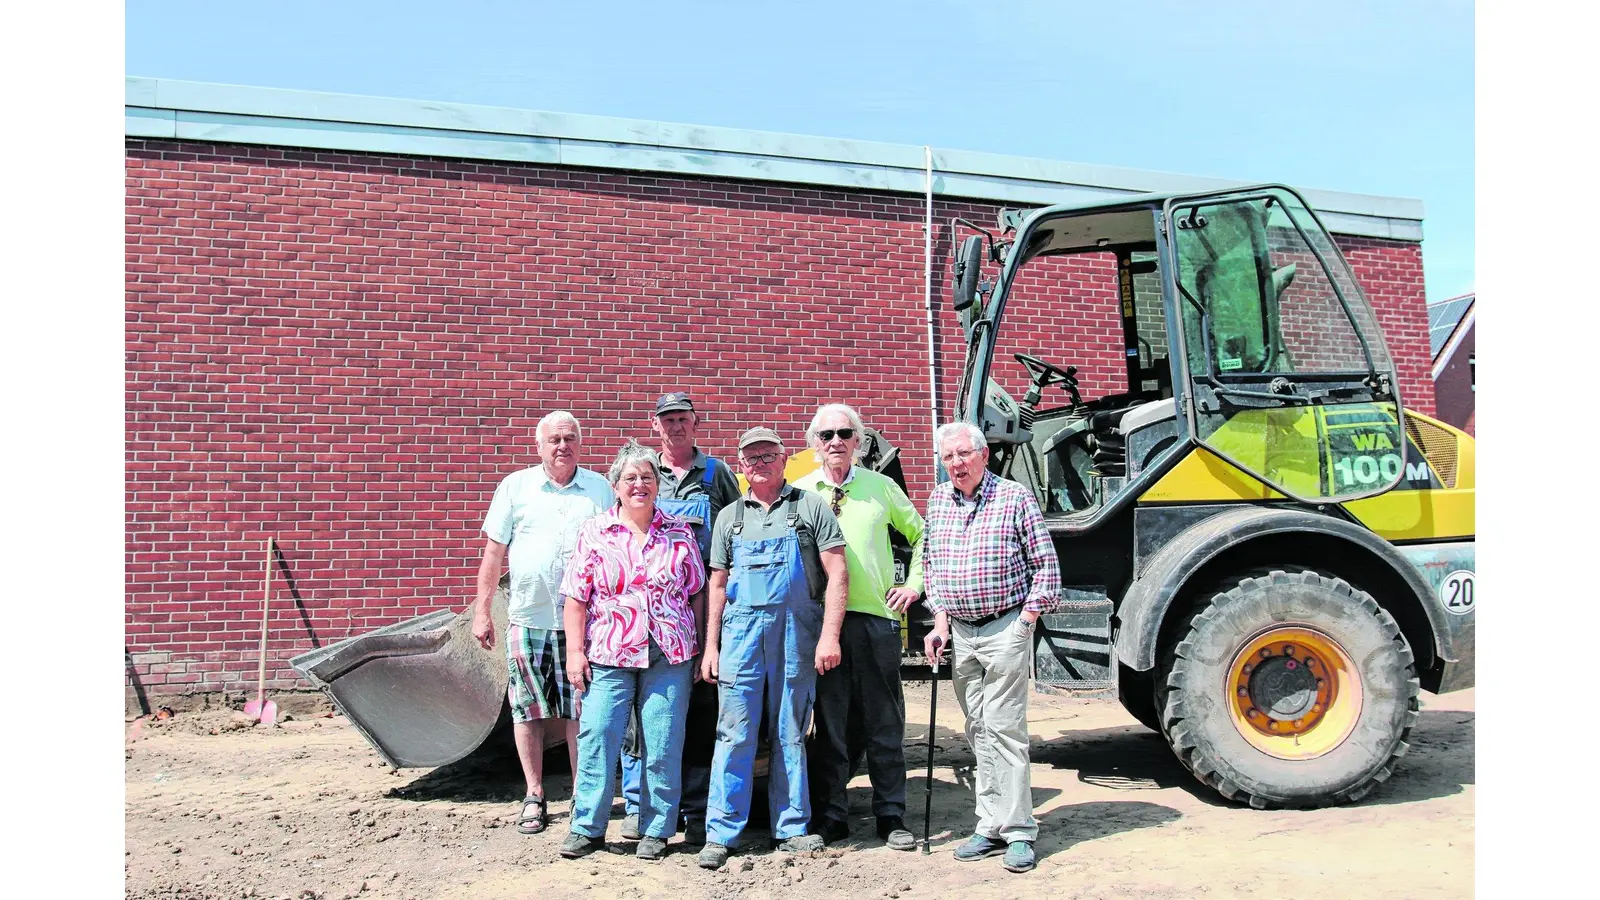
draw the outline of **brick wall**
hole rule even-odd
[[[1475,320],[1460,338],[1439,376],[1434,382],[1437,418],[1475,436],[1475,374],[1472,362],[1475,352]]]
[[[553,408],[570,408],[585,424],[586,465],[601,469],[624,436],[647,438],[650,402],[667,388],[689,388],[705,414],[703,446],[724,456],[742,428],[767,422],[796,444],[817,403],[845,399],[902,448],[913,497],[920,502],[931,485],[921,196],[416,158],[133,140],[127,142],[126,640],[132,677],[150,694],[253,688],[266,534],[276,535],[294,579],[292,592],[278,574],[269,624],[269,686],[300,687],[288,657],[396,620],[469,601],[486,501],[502,475],[535,462],[530,437],[536,419]],[[1432,410],[1420,248],[1394,241],[1341,240],[1378,306],[1412,405]],[[1116,324],[1083,328],[1040,305],[1011,311],[1061,337],[1047,360],[1079,364],[1093,385],[1121,372]],[[935,232],[941,411],[951,410],[963,350],[954,317],[945,311],[947,232]],[[973,203],[936,203],[936,223],[956,215],[991,223],[995,208]],[[1039,295],[1093,274],[1093,262],[1046,277]],[[1116,296],[1088,291],[1083,312]]]

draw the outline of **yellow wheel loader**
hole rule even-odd
[[[954,252],[952,301],[968,343],[956,415],[984,429],[993,472],[1031,487],[1053,532],[1067,604],[1037,629],[1036,672],[1040,685],[1116,695],[1137,720],[1160,732],[1192,774],[1227,797],[1256,806],[1318,806],[1357,800],[1393,773],[1419,711],[1419,691],[1445,692],[1472,686],[1474,621],[1474,442],[1462,432],[1402,407],[1402,388],[1375,314],[1347,262],[1312,208],[1290,187],[1269,185],[1211,193],[1146,195],[1002,214],[998,235],[961,219],[952,224],[973,231]],[[1096,348],[1093,379],[1080,379],[1071,347]]]

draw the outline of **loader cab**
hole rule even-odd
[[[1405,440],[1394,370],[1370,306],[1322,224],[1296,192],[1282,186],[1201,194],[1140,196],[1116,201],[1001,214],[1000,236],[974,234],[957,245],[952,302],[967,338],[967,356],[958,401],[961,416],[983,428],[991,448],[991,470],[1031,488],[1054,532],[1089,530],[1130,503],[1197,445],[1263,483],[1277,497],[1313,504],[1367,497],[1395,486],[1404,470]]]

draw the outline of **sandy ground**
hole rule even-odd
[[[739,857],[718,873],[695,868],[692,852],[678,846],[660,863],[639,862],[619,836],[620,818],[613,818],[610,838],[629,855],[598,854],[576,862],[557,857],[569,810],[570,781],[560,749],[549,755],[552,826],[544,835],[525,837],[512,828],[522,787],[513,755],[491,751],[436,770],[390,770],[343,718],[306,717],[272,728],[243,728],[224,711],[184,713],[164,722],[146,722],[129,740],[126,762],[126,890],[129,897],[401,898],[472,897],[764,898],[919,898],[1463,897],[1474,892],[1474,692],[1427,696],[1411,749],[1395,777],[1357,805],[1326,810],[1265,812],[1232,806],[1192,780],[1157,736],[1138,725],[1116,703],[1034,694],[1031,715],[1034,802],[1041,829],[1036,872],[1008,874],[995,859],[959,864],[949,855],[972,828],[971,757],[947,680],[941,686],[935,758],[932,854],[890,851],[874,837],[866,775],[851,784],[854,841],[804,859],[763,851]],[[908,681],[909,820],[920,836],[925,792],[928,684]]]

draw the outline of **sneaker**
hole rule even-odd
[[[1035,868],[1036,862],[1035,852],[1031,841],[1011,841],[1005,854],[1002,864],[1005,869],[1012,872],[1020,873],[1029,871]]]
[[[902,818],[898,816],[879,816],[877,820],[877,833],[879,838],[883,840],[889,848],[897,850],[913,850],[916,846],[916,840],[913,834],[906,828]]]
[[[661,838],[645,836],[639,840],[636,850],[636,857],[645,860],[659,860],[667,853],[667,842]]]
[[[788,838],[777,843],[776,848],[781,851],[791,853],[814,852],[823,850],[825,845],[823,837],[817,834],[805,834]]]
[[[570,832],[560,848],[559,852],[562,857],[573,859],[580,858],[589,854],[606,848],[605,838],[592,838],[577,832]]]
[[[640,840],[643,836],[639,826],[640,824],[639,816],[636,814],[625,816],[621,828],[621,837],[626,840]]]
[[[954,858],[960,861],[972,861],[1007,852],[1007,844],[1003,841],[974,834],[967,842],[954,851]]]
[[[725,865],[729,857],[729,847],[712,842],[706,844],[697,857],[697,864],[701,867],[707,869],[718,869]]]
[[[815,829],[813,833],[822,838],[826,844],[832,844],[847,840],[850,835],[848,823],[832,819],[823,819]]]
[[[687,845],[700,846],[705,845],[707,838],[706,826],[703,820],[689,820],[686,825],[684,832],[685,836],[684,841]]]

